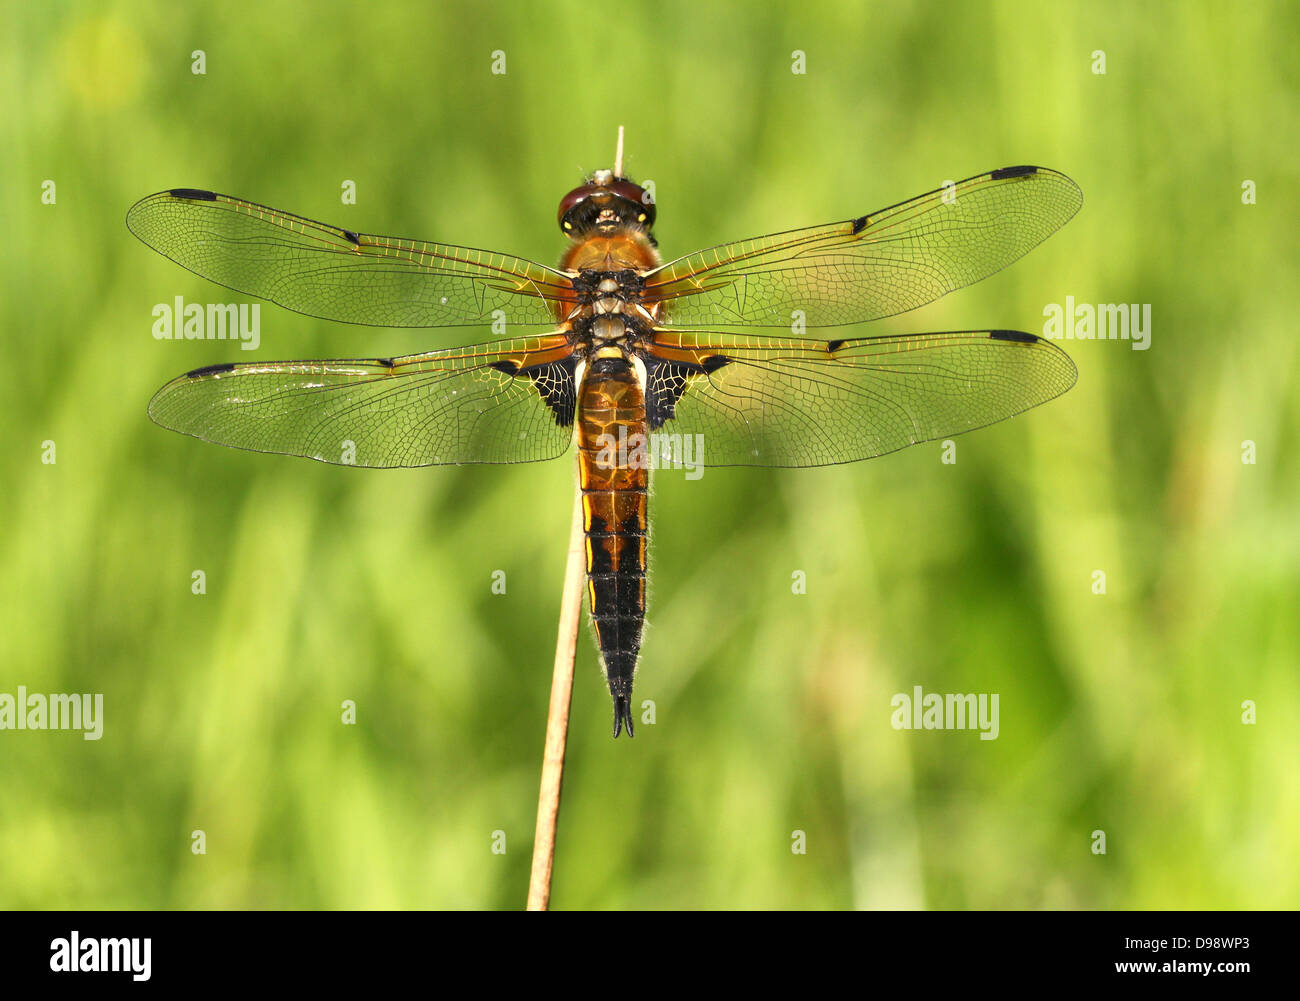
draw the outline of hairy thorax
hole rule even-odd
[[[593,235],[571,246],[564,255],[560,263],[561,269],[568,271],[612,271],[631,270],[642,273],[658,266],[660,262],[657,251],[643,231],[624,231],[606,235]]]
[[[626,345],[648,335],[655,324],[662,321],[658,304],[648,308],[643,305],[644,274],[659,265],[659,256],[652,241],[641,230],[629,229],[607,234],[593,234],[571,246],[560,262],[562,268],[573,273],[573,298],[562,305],[560,319],[575,339],[586,344],[589,349],[620,342]]]

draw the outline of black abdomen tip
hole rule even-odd
[[[631,714],[630,697],[622,696],[616,696],[614,700],[614,718],[613,737],[617,740],[623,726],[626,726],[627,733],[630,739],[634,738],[633,720]]]

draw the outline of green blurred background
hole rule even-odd
[[[864,213],[991,167],[1036,162],[1068,172],[1085,191],[1084,209],[1064,230],[1007,272],[863,334],[994,326],[1040,331],[1046,302],[1152,303],[1153,343],[1065,342],[1081,373],[1069,395],[1013,421],[959,439],[955,466],[932,443],[865,464],[815,470],[710,470],[698,483],[663,474],[653,497],[653,583],[637,694],[656,703],[658,722],[617,743],[590,633],[582,637],[553,902],[557,908],[1290,908],[1300,902],[1300,772],[1297,768],[1300,550],[1296,352],[1296,4],[819,4],[706,3],[457,5],[257,2],[190,10],[173,3],[6,4],[0,37],[4,480],[0,503],[0,691],[104,692],[104,739],[54,732],[0,732],[0,906],[24,908],[519,908],[524,900],[572,487],[570,463],[371,472],[223,449],[162,431],[144,416],[150,394],[173,375],[219,360],[395,355],[485,338],[472,331],[379,330],[328,324],[265,305],[256,356],[224,343],[153,340],[154,303],[250,301],[185,272],[131,238],[122,217],[139,196],[174,185],[212,188],[357,229],[490,247],[553,263],[562,247],[554,207],[585,171],[609,165],[617,124],[628,126],[628,172],[657,184],[662,248],[669,257],[721,241]],[[913,689],[1000,694],[1001,735],[892,729],[890,696]],[[358,725],[340,725],[342,700],[357,700]],[[339,203],[344,179],[357,182],[358,205]],[[207,832],[207,855],[190,853],[193,829]],[[207,595],[190,594],[193,570],[207,572]],[[1258,184],[1258,205],[1241,204],[1245,179]],[[491,593],[492,571],[507,572],[507,595]],[[206,52],[206,76],[190,73],[193,50]],[[490,73],[493,50],[506,52],[507,74]]]

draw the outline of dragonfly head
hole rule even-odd
[[[558,222],[562,231],[572,239],[580,239],[593,232],[612,233],[618,229],[633,226],[649,231],[653,227],[656,216],[656,208],[652,197],[647,191],[627,178],[614,176],[611,170],[596,171],[588,182],[568,193],[559,204]]]

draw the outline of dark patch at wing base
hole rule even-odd
[[[656,358],[650,355],[642,355],[647,368],[647,383],[645,396],[648,425],[653,431],[675,417],[676,404],[689,386],[691,377],[707,375],[704,366],[682,361],[670,361]]]
[[[660,359],[650,355],[641,355],[647,367],[646,407],[648,423],[652,431],[675,417],[676,405],[688,387],[692,376],[706,376],[729,364],[731,359],[719,354],[707,356],[700,364],[682,361]]]
[[[489,367],[512,377],[526,376],[532,380],[534,387],[554,416],[558,427],[572,426],[576,410],[576,356],[571,355],[560,361],[522,367],[513,361],[503,360],[491,363]]]

